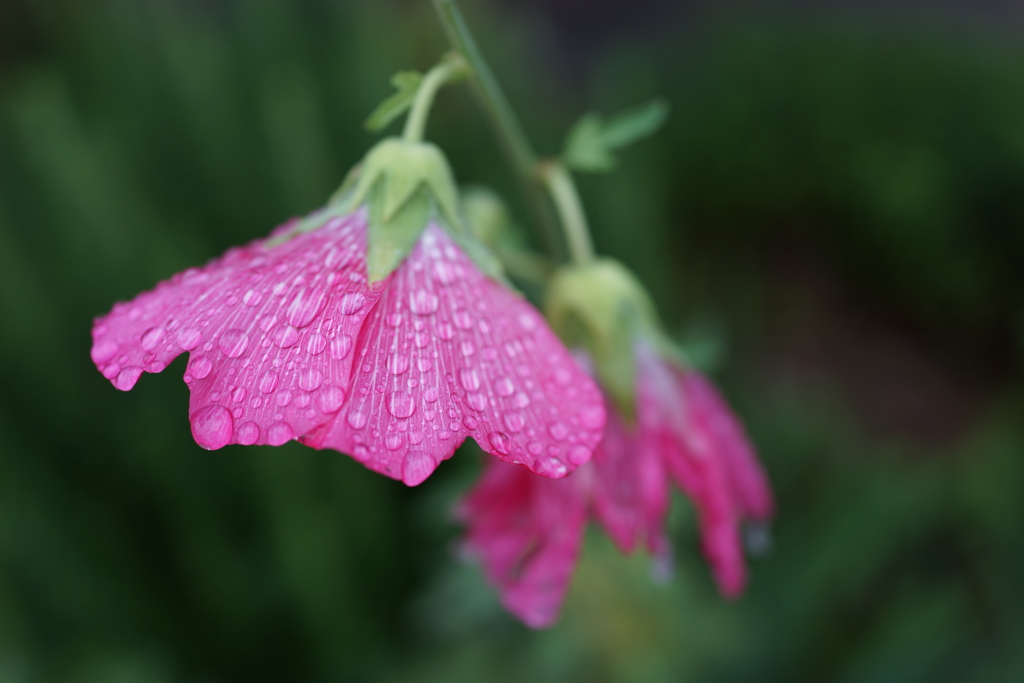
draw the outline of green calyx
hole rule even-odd
[[[548,287],[545,304],[545,312],[552,327],[568,346],[583,346],[594,360],[598,378],[622,415],[631,421],[635,414],[636,365],[634,347],[637,336],[660,342],[662,337],[653,302],[635,276],[616,260],[601,258],[585,264],[565,266],[557,270]]]
[[[446,158],[437,146],[427,142],[413,142],[396,138],[388,138],[375,145],[331,199],[330,206],[345,214],[364,206],[368,207],[367,274],[371,283],[383,280],[409,255],[427,225],[434,222],[447,231],[484,272],[498,280],[502,279],[500,264],[471,233],[462,217],[454,178]]]

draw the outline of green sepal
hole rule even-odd
[[[613,169],[616,161],[612,151],[625,147],[653,134],[662,126],[669,112],[669,106],[664,100],[656,99],[644,105],[619,113],[606,122],[598,114],[590,113],[581,118],[570,130],[562,156],[563,162],[572,169],[585,172],[604,172]]]
[[[415,71],[401,71],[396,73],[391,77],[390,82],[396,89],[395,93],[381,103],[370,115],[364,123],[364,127],[369,131],[376,132],[382,130],[411,107],[414,101],[423,79],[423,74]]]
[[[367,239],[367,276],[370,283],[385,279],[408,256],[418,240],[429,220],[433,210],[430,194],[423,185],[415,189],[403,204],[396,209],[388,210],[388,180],[382,180],[371,191],[369,199],[369,219]]]
[[[599,380],[624,418],[631,422],[635,415],[636,364],[634,347],[638,336],[660,343],[662,339],[654,305],[638,280],[621,264],[611,259],[602,258],[588,264],[564,266],[556,272],[549,285],[545,299],[545,312],[552,327],[568,346],[583,346],[593,358]]]

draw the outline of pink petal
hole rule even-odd
[[[524,468],[491,460],[481,479],[460,506],[459,515],[468,525],[466,548],[481,560],[485,574],[498,588],[505,607],[532,628],[545,628],[556,620],[579,555],[586,518],[585,482],[580,473],[563,480],[553,480],[536,476]]]
[[[329,420],[343,405],[352,362],[354,342],[364,319],[383,289],[367,287],[365,273],[365,214],[361,212],[345,218],[332,218],[317,230],[300,234],[269,248],[263,240],[232,250],[204,267],[178,274],[128,303],[117,303],[112,312],[94,323],[92,357],[103,373],[121,390],[131,389],[141,372],[159,372],[184,350],[191,354],[184,378],[191,391],[190,416],[195,441],[205,448],[216,449],[230,443],[279,445]],[[293,227],[286,223],[274,235]]]
[[[713,438],[718,445],[733,489],[745,517],[758,520],[767,520],[774,515],[774,500],[766,474],[755,454],[754,450],[741,425],[714,386],[698,372],[692,370],[688,372],[678,372],[684,393],[692,405],[707,417]]]
[[[351,454],[366,466],[411,485],[418,484],[469,435],[486,451],[549,477],[559,478],[589,459],[604,426],[604,408],[598,389],[571,357],[534,308],[521,297],[484,275],[441,228],[431,225],[407,259],[391,276],[379,303],[367,319],[358,343],[349,401],[334,421],[306,437],[303,442],[318,448],[330,447]]]
[[[595,515],[610,536],[624,553],[632,552],[638,541],[646,540],[649,549],[656,553],[668,546],[664,536],[664,520],[669,504],[667,479],[656,440],[636,426],[627,426],[615,410],[609,407],[604,437],[596,450],[592,461],[595,473],[592,493]]]

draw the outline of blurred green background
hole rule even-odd
[[[772,554],[753,562],[751,589],[737,604],[720,600],[700,557],[691,506],[677,496],[670,525],[679,563],[674,582],[651,584],[645,556],[624,558],[593,528],[560,623],[548,632],[529,632],[504,613],[474,567],[458,561],[448,510],[479,469],[479,456],[465,449],[416,490],[371,473],[344,456],[300,447],[199,449],[189,434],[183,357],[127,394],[114,390],[88,360],[90,320],[157,282],[320,204],[373,141],[360,122],[387,93],[392,71],[428,67],[446,47],[427,0],[0,0],[0,682],[327,681],[1024,681],[1024,58],[1019,17],[966,2],[940,10],[821,9],[768,3],[745,11],[711,2],[465,2],[468,17],[541,151],[556,152],[566,129],[584,109],[615,110],[661,93],[675,105],[666,130],[626,153],[616,173],[579,178],[600,249],[629,263],[651,288],[673,333],[720,382],[759,446],[780,500]],[[468,93],[455,88],[442,94],[428,133],[448,151],[460,180],[499,187],[525,219],[512,179]]]

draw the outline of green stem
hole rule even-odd
[[[482,55],[461,13],[454,0],[433,0],[436,11],[452,46],[463,58],[469,66],[470,71],[469,78],[482,105],[521,184],[524,193],[538,221],[544,229],[549,248],[557,258],[562,252],[561,242],[558,236],[558,228],[537,177],[538,159],[520,123],[500,86]]]
[[[576,265],[586,264],[594,260],[595,254],[585,213],[574,182],[568,169],[558,161],[550,160],[542,163],[539,168],[539,173],[550,194],[561,221],[569,248],[571,260]]]
[[[465,62],[460,59],[446,59],[432,68],[425,76],[417,92],[409,114],[406,120],[402,138],[408,142],[418,142],[422,141],[428,116],[437,92],[441,87],[465,74],[466,68]]]

